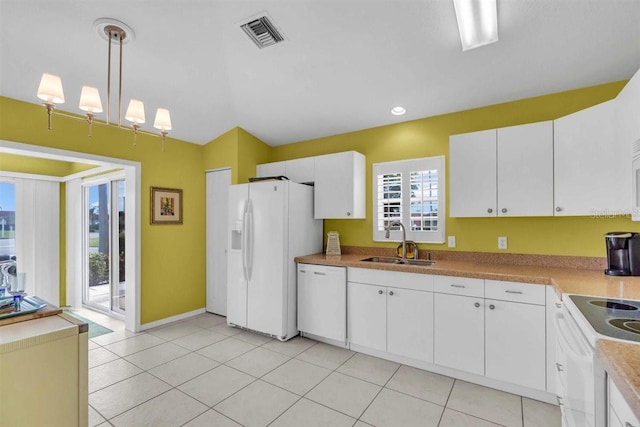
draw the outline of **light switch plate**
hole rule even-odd
[[[456,237],[454,236],[448,236],[448,247],[451,248],[455,248],[456,246]]]
[[[507,237],[498,237],[498,249],[507,249]]]

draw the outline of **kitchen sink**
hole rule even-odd
[[[436,261],[426,260],[407,259],[388,257],[372,257],[361,260],[367,262],[380,263],[389,264],[404,265],[421,266],[428,267],[433,265]]]

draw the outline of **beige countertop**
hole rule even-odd
[[[614,298],[640,300],[640,277],[605,276],[602,270],[593,270],[523,265],[516,265],[450,260],[436,260],[434,265],[427,267],[366,262],[361,260],[375,255],[359,254],[331,256],[320,254],[298,257],[295,262],[313,264],[376,269],[382,270],[476,278],[530,283],[553,286],[558,294],[574,294],[589,295]],[[605,366],[607,371],[621,391],[635,414],[640,418],[640,345],[608,340],[598,340],[596,355]]]

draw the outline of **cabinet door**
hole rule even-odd
[[[282,162],[277,162],[262,164],[257,165],[256,169],[257,171],[256,176],[259,177],[284,176],[286,176],[285,161],[280,161]]]
[[[433,362],[433,293],[397,288],[388,288],[387,293],[387,352],[396,354],[431,363]]]
[[[553,216],[553,121],[547,121],[497,129],[497,172],[498,216]]]
[[[546,384],[545,310],[545,306],[492,300],[486,300],[485,327],[485,340],[486,376],[507,382],[517,384],[539,390],[545,390]]]
[[[300,331],[342,342],[346,342],[346,268],[303,264],[298,264],[298,327]]]
[[[496,129],[483,131],[456,135],[451,135],[449,142],[450,160],[450,172],[449,176],[450,192],[450,217],[479,217],[496,216],[497,195],[496,170]]]
[[[434,294],[434,363],[448,367],[479,375],[484,375],[484,300],[480,298],[442,294]]]
[[[288,178],[292,181],[300,183],[311,183],[315,181],[315,161],[314,157],[306,157],[308,158],[303,158],[286,161],[285,169],[287,178]]]
[[[386,351],[386,301],[387,299],[385,287],[348,282],[348,335],[350,343],[363,346],[377,350]]]
[[[365,157],[359,153],[351,151],[315,157],[314,209],[316,219],[332,218],[365,218]]]
[[[616,100],[612,100],[561,118],[554,121],[554,139],[555,215],[591,215],[630,211],[631,197],[630,141],[622,142],[616,136]]]

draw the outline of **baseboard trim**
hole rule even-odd
[[[206,312],[204,306],[203,308],[184,313],[166,318],[156,321],[148,323],[142,324],[139,329],[142,331],[165,325],[173,322],[187,319]]]

